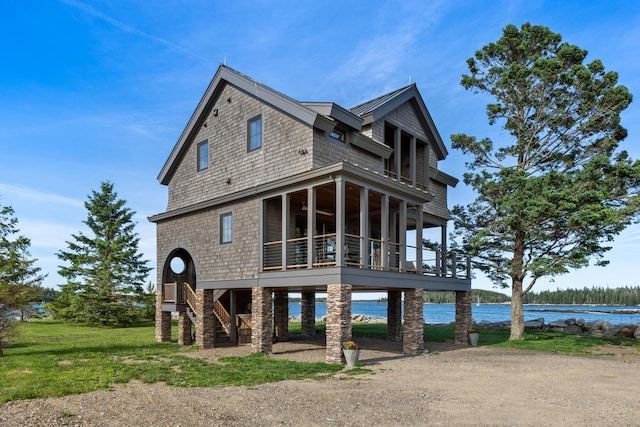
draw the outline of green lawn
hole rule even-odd
[[[228,357],[215,364],[184,355],[193,349],[180,347],[175,343],[155,343],[153,324],[123,329],[112,329],[81,326],[50,320],[40,320],[19,325],[19,333],[5,350],[6,357],[0,359],[0,402],[12,400],[67,395],[109,388],[110,384],[123,383],[136,379],[145,382],[161,382],[182,387],[199,386],[211,387],[233,385],[249,385],[290,379],[325,378],[343,369],[340,364],[306,363],[277,360],[258,354],[242,357]],[[523,341],[509,342],[509,330],[499,331],[480,329],[480,345],[582,355],[604,354],[597,349],[604,345],[633,347],[640,355],[640,341],[631,339],[583,337],[546,332],[527,332]],[[386,337],[386,324],[354,323],[353,337]],[[454,339],[454,326],[437,326],[425,325],[425,341],[442,341]],[[291,322],[290,329],[291,334],[300,333],[300,323]],[[322,334],[325,329],[325,323],[317,323],[317,331]]]
[[[5,350],[5,357],[0,359],[0,402],[12,400],[67,395],[109,388],[110,384],[123,383],[136,379],[146,382],[163,382],[178,386],[205,386],[250,385],[289,379],[322,378],[342,370],[342,366],[338,364],[314,363],[303,363],[271,359],[261,354],[255,354],[245,357],[228,357],[215,364],[185,356],[185,352],[193,350],[183,348],[175,343],[156,343],[154,336],[155,330],[153,324],[123,329],[98,328],[74,325],[50,320],[42,320],[19,325],[19,334]]]

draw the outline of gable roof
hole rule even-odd
[[[332,131],[335,125],[333,121],[318,112],[287,96],[268,87],[225,65],[220,65],[182,133],[158,176],[158,180],[163,184],[167,185],[171,177],[177,167],[182,156],[187,149],[190,141],[194,138],[206,119],[207,113],[213,105],[226,84],[230,84],[244,91],[257,97],[263,102],[269,104],[305,124],[327,131]]]
[[[369,124],[382,118],[403,104],[413,100],[414,105],[420,113],[418,117],[424,127],[431,135],[435,144],[435,151],[439,160],[443,160],[449,154],[431,116],[419,92],[415,83],[413,83],[358,105],[350,109],[350,111],[363,119],[363,125]]]

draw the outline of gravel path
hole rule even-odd
[[[617,348],[614,356],[581,357],[479,347],[462,349],[449,344],[427,343],[428,354],[415,357],[401,357],[399,344],[375,340],[358,340],[363,343],[362,362],[372,372],[351,377],[345,371],[327,380],[288,381],[249,387],[203,388],[180,388],[136,382],[115,386],[110,390],[65,397],[10,402],[0,405],[0,426],[6,426],[296,426],[416,426],[425,425],[612,426],[640,425],[640,353]],[[316,341],[295,342],[275,344],[273,357],[305,361],[324,359],[324,348]],[[221,356],[247,354],[251,348],[244,346],[195,352],[190,354],[213,361]]]

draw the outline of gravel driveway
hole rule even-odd
[[[451,344],[425,343],[430,353],[415,357],[401,357],[399,344],[376,340],[359,340],[364,346],[361,359],[370,373],[354,376],[343,372],[327,380],[288,381],[249,387],[203,388],[180,388],[136,382],[116,386],[110,391],[101,391],[72,396],[11,402],[0,405],[0,426],[352,426],[492,425],[525,426],[633,426],[640,425],[640,353],[618,347],[612,356],[581,357],[479,347],[462,349]],[[273,357],[304,361],[324,360],[324,347],[313,341],[274,344]],[[215,361],[220,356],[249,354],[249,345],[194,352],[193,356]]]

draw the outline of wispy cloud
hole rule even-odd
[[[47,193],[23,187],[19,187],[0,183],[0,194],[9,194],[16,198],[47,203],[52,203],[77,207],[84,207],[84,202],[79,200],[51,193]]]
[[[75,0],[59,0],[68,5],[98,18],[125,32],[138,35],[164,45],[172,49],[179,51],[203,62],[210,67],[213,63],[206,58],[184,47],[171,42],[167,40],[147,33],[114,18],[82,2]]]

